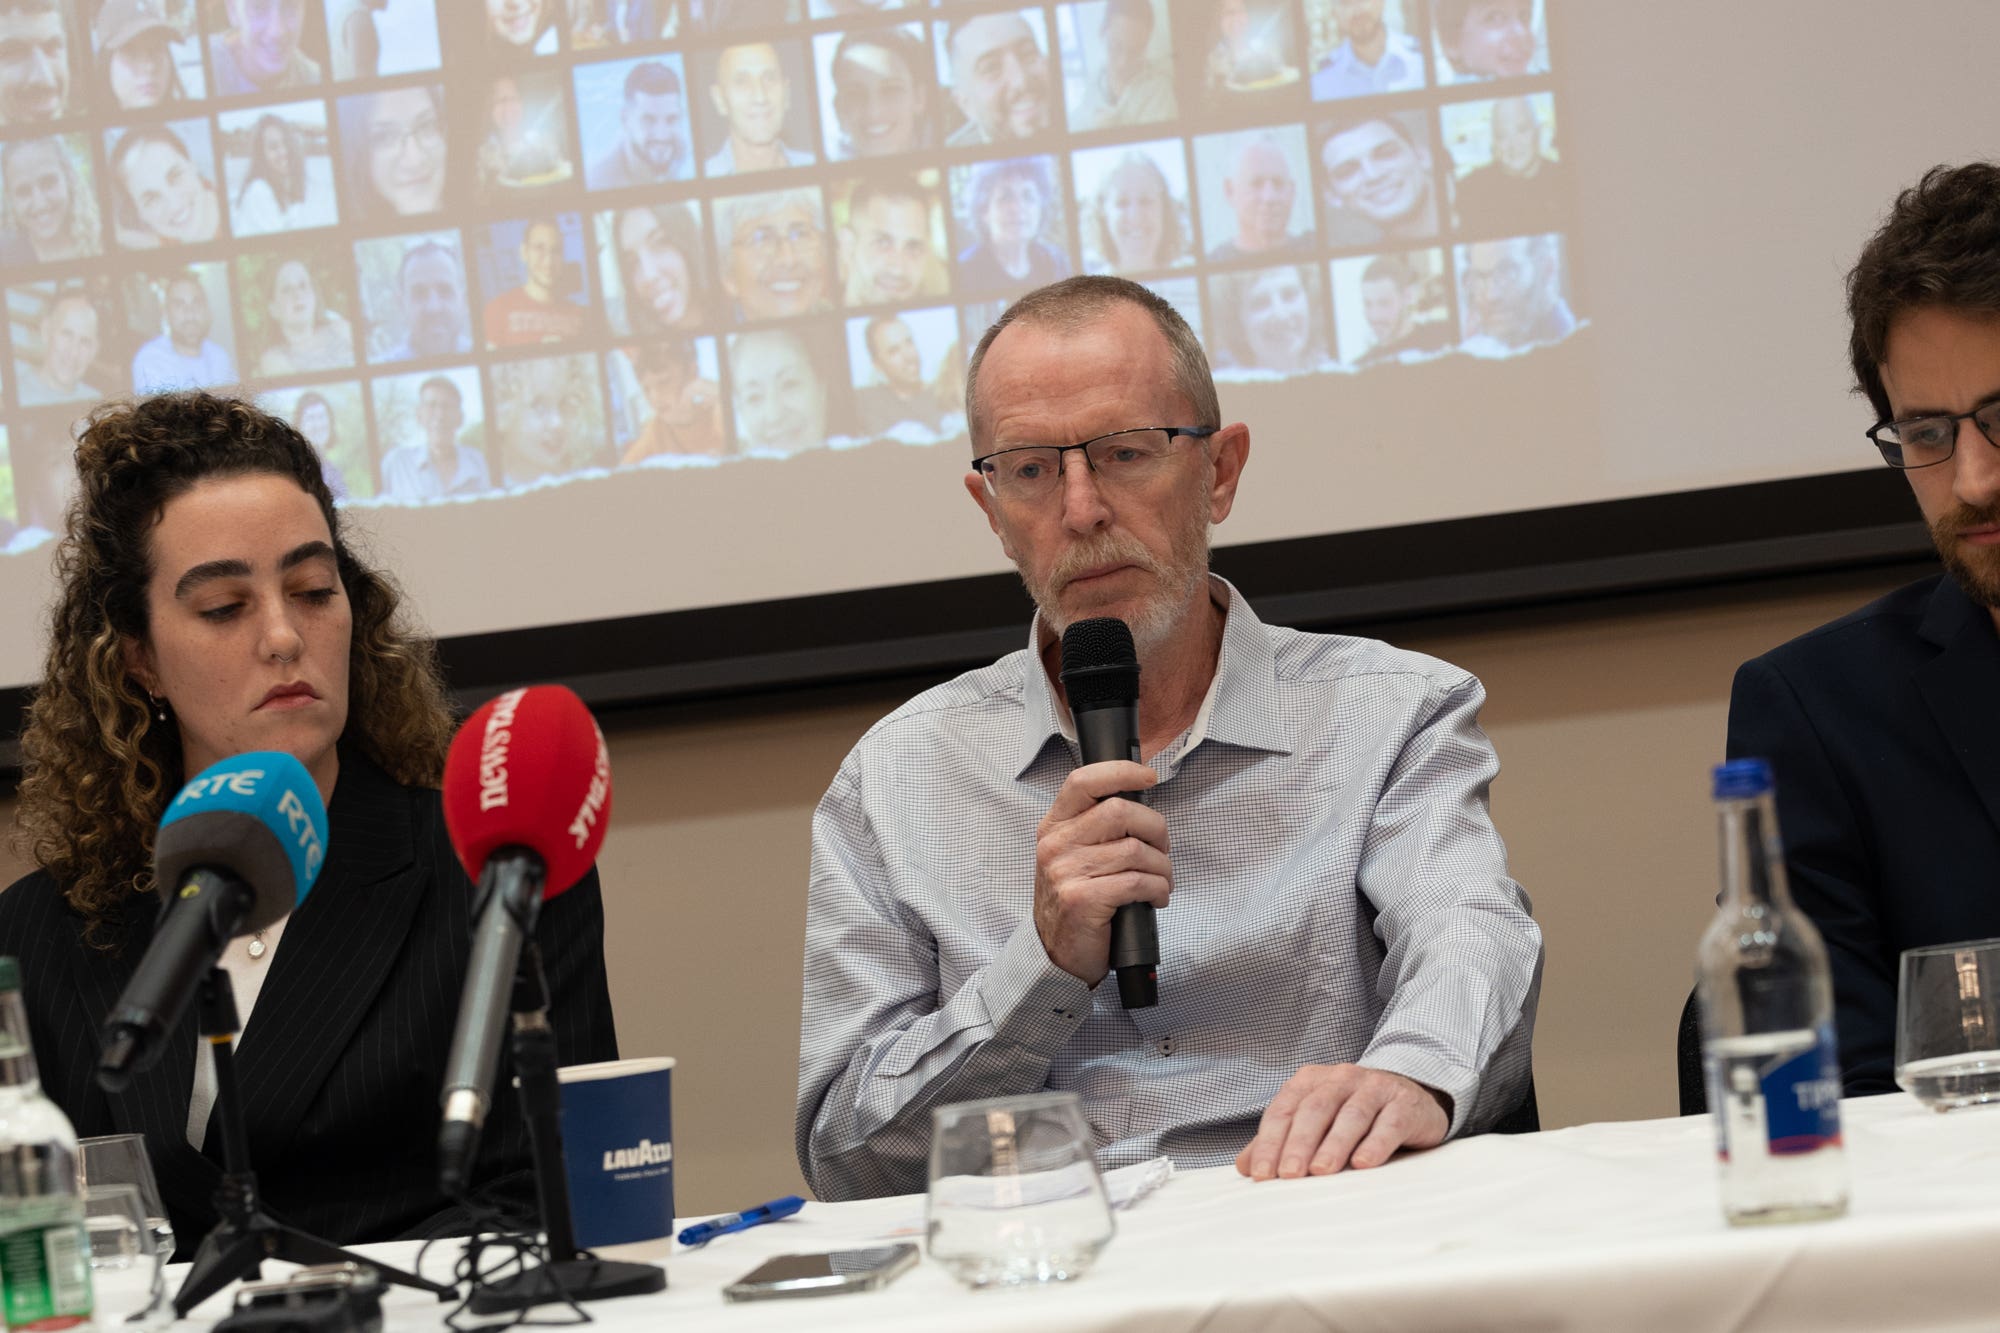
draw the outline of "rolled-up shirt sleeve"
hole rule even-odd
[[[1386,1006],[1360,1064],[1407,1076],[1452,1098],[1452,1136],[1485,1129],[1520,1103],[1528,1088],[1531,1035],[1544,949],[1525,891],[1507,874],[1505,849],[1491,822],[1487,794],[1499,767],[1492,745],[1477,722],[1485,691],[1468,675],[1453,687],[1437,691],[1435,709],[1412,731],[1393,764],[1374,808],[1367,846],[1357,877],[1358,887],[1378,913],[1375,926],[1387,952],[1375,986]]]
[[[1036,1091],[1044,1087],[1051,1062],[1090,1011],[1089,989],[1049,960],[1031,920],[1022,920],[993,960],[944,997],[935,940],[917,913],[892,895],[856,770],[858,760],[850,755],[814,816],[795,1134],[800,1165],[818,1197],[831,1200],[921,1191],[926,1184],[931,1108],[953,1102]]]

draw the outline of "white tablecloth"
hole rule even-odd
[[[1900,1095],[1845,1102],[1843,1122],[1853,1189],[1850,1215],[1835,1222],[1739,1229],[1724,1225],[1718,1208],[1711,1124],[1705,1118],[1598,1124],[1529,1136],[1476,1138],[1338,1177],[1255,1184],[1226,1169],[1186,1172],[1118,1218],[1118,1233],[1091,1272],[1075,1282],[1028,1290],[969,1292],[927,1259],[883,1292],[730,1305],[719,1289],[771,1255],[859,1246],[921,1224],[922,1197],[807,1206],[797,1218],[719,1239],[701,1250],[631,1247],[618,1257],[665,1257],[670,1287],[661,1295],[591,1305],[600,1329],[865,1330],[1131,1330],[1135,1333],[1452,1329],[1861,1330],[2000,1327],[2000,1291],[1992,1277],[2000,1247],[2000,1107],[1939,1115]],[[390,1331],[436,1327],[442,1307],[423,1295],[397,1290],[385,1303]],[[369,1247],[390,1263],[409,1264],[414,1245]],[[227,1309],[219,1297],[194,1316],[211,1321]]]

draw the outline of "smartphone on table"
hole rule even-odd
[[[915,1244],[903,1243],[894,1245],[814,1254],[791,1254],[774,1257],[723,1289],[726,1299],[736,1301],[827,1295],[881,1288],[914,1265],[919,1255]]]

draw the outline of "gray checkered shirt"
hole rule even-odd
[[[1525,892],[1509,878],[1486,798],[1498,761],[1476,718],[1485,693],[1476,678],[1445,663],[1369,640],[1265,627],[1234,588],[1216,579],[1228,608],[1216,677],[1194,726],[1150,761],[1161,780],[1147,798],[1165,816],[1172,844],[1173,902],[1159,914],[1159,1006],[1127,1013],[1110,983],[1091,989],[1050,962],[1031,919],[1036,827],[1080,756],[1030,634],[1029,647],[921,694],[870,728],[844,761],[814,817],[796,1135],[801,1167],[823,1200],[924,1190],[932,1108],[949,1103],[1051,1088],[1077,1091],[1106,1168],[1164,1153],[1185,1167],[1229,1163],[1252,1136],[1270,1099],[1302,1065],[1353,1062],[1405,1075],[1451,1095],[1454,1135],[1487,1128],[1525,1096],[1542,949]]]

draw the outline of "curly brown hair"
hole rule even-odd
[[[1852,324],[1850,355],[1858,390],[1867,396],[1880,422],[1890,421],[1893,412],[1881,374],[1891,327],[1899,315],[1919,307],[1939,307],[2000,317],[2000,164],[1977,162],[1957,167],[1938,165],[1898,196],[1885,221],[1867,243],[1847,279],[1848,309]]]
[[[57,881],[96,947],[111,947],[103,928],[137,896],[153,890],[151,856],[155,829],[169,799],[185,779],[178,727],[155,717],[143,688],[128,674],[125,643],[147,638],[151,530],[166,505],[206,478],[268,473],[292,479],[316,501],[327,524],[352,616],[348,723],[342,738],[405,785],[437,785],[452,729],[433,644],[404,623],[395,582],[358,559],[345,538],[313,447],[289,424],[240,399],[193,391],[106,405],[93,412],[77,441],[76,466],[80,484],[54,561],[59,583],[43,677],[26,713],[18,817],[22,841],[31,858]]]

